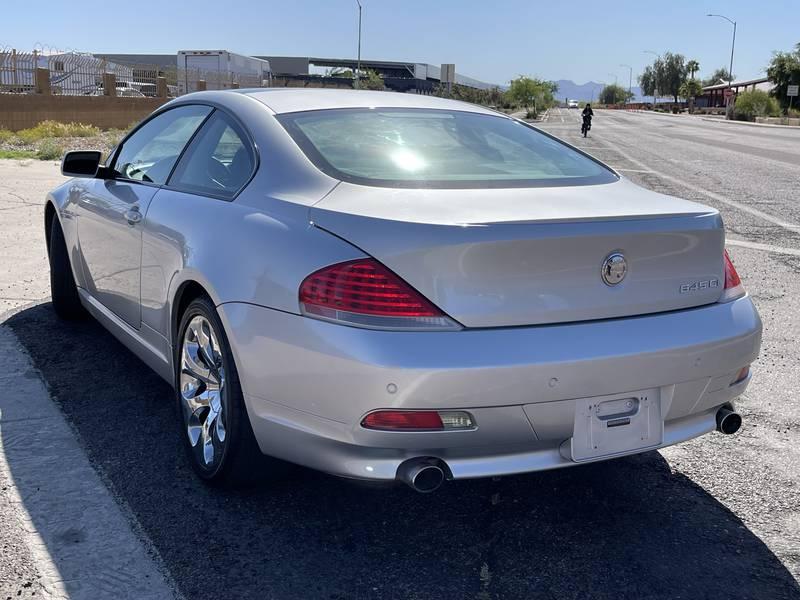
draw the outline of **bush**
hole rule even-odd
[[[36,155],[40,160],[57,160],[61,159],[64,153],[63,147],[55,141],[51,139],[45,139],[39,146]]]
[[[73,137],[91,137],[100,134],[100,129],[94,126],[80,123],[61,123],[50,120],[40,123],[32,128],[22,130],[17,133],[17,136],[26,143],[33,143],[48,138]]]
[[[757,89],[740,93],[735,100],[734,109],[734,117],[736,120],[749,121],[754,121],[756,117],[778,116],[780,111],[777,100],[773,98],[765,91]]]
[[[4,143],[8,142],[13,138],[15,137],[15,134],[9,130],[0,128],[0,143]]]

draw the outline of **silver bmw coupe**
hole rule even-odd
[[[641,189],[590,156],[525,123],[472,104],[415,95],[360,91],[265,89],[193,93],[167,103],[142,122],[102,162],[100,152],[68,152],[61,171],[73,178],[48,195],[45,214],[53,306],[59,316],[73,319],[89,313],[174,387],[181,437],[197,475],[210,482],[229,484],[280,472],[285,460],[349,478],[405,482],[421,492],[434,491],[444,480],[506,475],[567,466],[653,450],[716,430],[733,434],[742,422],[732,403],[746,390],[760,346],[762,323],[724,248],[723,222],[715,209]]]

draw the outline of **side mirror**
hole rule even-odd
[[[61,172],[64,176],[73,177],[88,177],[92,178],[96,176],[99,170],[102,153],[98,151],[72,151],[66,153],[62,161],[61,168]]]

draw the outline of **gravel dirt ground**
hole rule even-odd
[[[178,445],[169,387],[95,323],[59,323],[46,300],[19,311],[4,321],[23,346],[98,472],[135,520],[141,535],[159,556],[181,593],[190,598],[474,598],[480,600],[507,598],[800,598],[800,403],[798,397],[800,210],[796,201],[800,167],[800,133],[704,122],[698,119],[597,111],[590,138],[579,138],[578,111],[552,110],[541,127],[601,158],[643,186],[707,203],[720,209],[729,229],[731,255],[764,320],[764,345],[748,395],[739,402],[745,425],[735,437],[714,434],[665,450],[572,469],[491,480],[455,482],[426,497],[401,486],[372,487],[299,469],[283,484],[235,492],[207,488],[193,477]],[[41,224],[42,189],[56,181],[50,172],[0,162],[0,193],[26,204],[7,226],[19,236],[18,258],[29,262],[14,269],[28,284],[3,283],[3,295],[33,300],[47,295]],[[24,569],[24,547],[18,563]]]

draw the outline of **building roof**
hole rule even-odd
[[[757,79],[733,81],[731,84],[727,83],[716,84],[711,86],[702,87],[703,91],[707,91],[723,89],[730,87],[741,87],[750,86],[767,83],[770,81],[768,77],[762,77]]]

